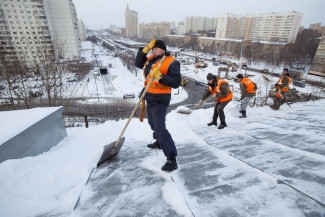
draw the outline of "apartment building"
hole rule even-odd
[[[325,26],[321,26],[321,23],[316,23],[314,24],[310,24],[309,29],[315,30],[322,34],[325,34]]]
[[[324,77],[325,77],[325,35],[324,33],[321,39],[315,55],[308,73],[311,74],[318,75]]]
[[[189,16],[191,17],[186,17],[185,22],[185,32],[188,33],[207,32],[211,31],[215,31],[215,30],[217,26],[217,18],[201,17],[197,17]]]
[[[297,12],[288,13],[280,14],[275,13],[258,15],[258,16],[249,15],[241,16],[230,14],[218,17],[218,22],[216,32],[216,38],[228,38],[248,40],[268,41],[272,41],[288,43],[294,43],[299,30],[303,14]]]
[[[78,23],[77,22],[77,15],[72,0],[0,0],[1,19],[0,36],[1,43],[9,49],[9,47],[13,48],[16,54],[27,61],[37,61],[40,57],[40,53],[55,53],[58,58],[62,58],[67,60],[79,58],[80,44]]]
[[[85,24],[84,23],[81,19],[78,19],[79,32],[80,40],[81,41],[85,41],[86,37],[86,33],[87,29]]]
[[[125,29],[126,33],[125,33],[126,38],[133,38],[138,36],[138,13],[136,11],[130,10],[128,4],[127,7],[125,11]]]
[[[183,22],[179,22],[177,27],[176,28],[175,34],[178,35],[184,35],[185,33],[185,23]]]
[[[143,24],[145,23],[139,24],[139,37],[141,37],[146,40],[150,40],[154,38],[162,38],[165,36],[170,34],[171,28],[171,23],[167,22],[163,22],[159,23],[155,23]]]

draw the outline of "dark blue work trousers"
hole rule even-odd
[[[153,101],[147,100],[147,107],[148,121],[151,128],[154,132],[153,133],[153,138],[157,140],[159,143],[166,157],[175,157],[177,156],[177,152],[175,144],[169,132],[166,128],[166,124],[165,124],[168,105],[165,104],[158,101]]]

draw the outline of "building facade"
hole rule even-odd
[[[0,7],[2,15],[0,39],[3,43],[9,36],[10,40],[6,42],[6,43],[14,48],[16,55],[28,61],[34,61],[40,58],[40,53],[55,53],[57,57],[65,59],[74,59],[79,58],[80,47],[79,31],[76,12],[72,0],[0,0]]]
[[[139,24],[139,37],[143,38],[145,40],[150,40],[154,38],[156,38],[156,39],[165,37],[165,36],[170,34],[171,28],[171,23],[167,22],[163,22],[159,23]]]
[[[127,7],[125,11],[125,34],[126,38],[134,38],[138,36],[138,14],[136,11],[130,10],[128,4]]]
[[[185,32],[188,33],[193,33],[204,32],[215,31],[215,30],[217,26],[217,18],[201,17],[197,17],[189,16],[191,17],[186,17],[185,22]]]
[[[86,37],[86,33],[87,29],[84,23],[81,19],[78,19],[79,32],[80,40],[81,41],[85,41]]]
[[[311,74],[320,76],[325,77],[325,34],[324,34],[321,39],[315,55],[308,73]]]
[[[268,41],[288,43],[294,43],[298,34],[303,14],[301,13],[294,12],[290,13],[278,14],[276,13],[266,14],[255,16],[251,15],[241,16],[230,14],[218,17],[218,22],[216,32],[216,38],[226,38],[248,40]]]
[[[185,33],[185,23],[183,22],[179,22],[177,27],[176,28],[175,34],[178,35],[184,35]]]

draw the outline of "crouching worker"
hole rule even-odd
[[[217,102],[214,109],[214,113],[213,115],[212,122],[211,122],[206,125],[210,126],[214,125],[217,126],[217,120],[219,116],[221,124],[219,125],[218,129],[222,129],[227,126],[225,119],[224,109],[227,104],[232,100],[232,96],[233,96],[229,86],[228,82],[220,79],[214,75],[210,73],[209,72],[207,76],[208,84],[209,89],[205,92],[200,101],[199,104],[203,104],[205,99],[206,99],[211,95],[216,94],[216,100]]]
[[[237,82],[240,82],[241,98],[240,97],[241,103],[241,110],[239,111],[242,115],[241,114],[240,118],[246,118],[246,109],[249,102],[252,98],[256,96],[256,87],[255,83],[251,80],[247,78],[244,78],[242,74],[238,74],[236,78]]]
[[[285,94],[289,91],[289,87],[292,81],[292,80],[289,73],[288,68],[284,68],[282,74],[281,78],[277,81],[275,85],[276,89],[276,95],[273,102],[273,105],[271,106],[270,107],[275,110],[278,110],[282,104],[283,103]]]
[[[146,47],[139,49],[135,60],[135,66],[142,69],[145,79],[144,87],[146,87],[153,75],[154,79],[148,90],[144,98],[147,104],[147,112],[149,125],[153,131],[153,137],[156,141],[152,144],[146,145],[150,148],[162,149],[168,161],[160,168],[164,171],[172,171],[178,168],[176,160],[177,150],[174,142],[169,132],[166,128],[165,120],[166,120],[167,109],[170,103],[172,88],[179,88],[181,81],[180,64],[174,57],[166,55],[166,46],[164,42],[165,41],[153,39]],[[159,70],[157,68],[164,54],[166,56]],[[148,58],[147,55],[151,49],[152,53]]]

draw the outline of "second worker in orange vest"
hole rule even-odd
[[[214,125],[217,126],[217,120],[219,116],[221,124],[219,125],[218,129],[222,129],[227,126],[225,119],[224,109],[227,104],[232,100],[232,96],[233,96],[229,86],[228,82],[221,80],[216,76],[211,73],[208,73],[207,77],[209,89],[205,92],[200,101],[199,104],[203,104],[204,100],[208,98],[211,95],[216,94],[216,100],[217,102],[215,106],[214,111],[212,122],[211,122],[206,125],[210,126]]]
[[[244,78],[242,74],[238,74],[236,78],[237,82],[240,82],[241,98],[240,97],[241,103],[241,110],[239,111],[242,115],[241,114],[240,118],[246,118],[246,109],[249,102],[252,98],[256,96],[256,87],[255,83],[251,80],[247,78]]]

